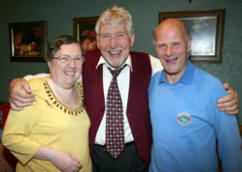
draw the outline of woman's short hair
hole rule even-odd
[[[60,48],[63,45],[75,43],[79,45],[80,45],[73,36],[67,35],[61,35],[59,36],[55,39],[49,42],[47,50],[47,55],[45,59],[48,61],[51,61],[56,53]]]

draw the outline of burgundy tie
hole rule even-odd
[[[123,117],[123,113],[122,102],[117,82],[117,77],[121,71],[125,66],[117,70],[112,70],[108,68],[112,74],[113,76],[112,80],[109,87],[107,99],[107,103],[106,124],[106,149],[112,157],[116,159],[121,154],[124,149],[124,130]]]

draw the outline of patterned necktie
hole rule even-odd
[[[116,159],[122,152],[124,149],[124,130],[123,117],[123,113],[122,102],[118,87],[117,81],[117,77],[121,71],[125,66],[117,70],[112,70],[108,68],[112,74],[113,76],[112,80],[109,87],[107,99],[107,103],[106,124],[106,149],[112,157]]]

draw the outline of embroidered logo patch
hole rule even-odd
[[[178,113],[178,114],[176,118],[178,124],[182,126],[188,126],[192,121],[191,115],[187,112],[182,112]]]

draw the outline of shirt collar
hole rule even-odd
[[[188,60],[187,65],[187,67],[183,75],[182,76],[175,84],[180,83],[185,85],[186,83],[187,85],[190,84],[192,81],[194,76],[195,68],[193,64]],[[160,79],[159,83],[161,84],[164,83],[169,83],[166,78],[164,70],[161,72]]]
[[[111,65],[107,63],[103,56],[101,56],[97,64],[96,69],[100,66],[102,65],[106,65],[108,67],[112,69],[114,69]],[[125,62],[122,66],[125,65],[129,66],[132,73],[132,70],[133,72],[132,65],[131,57],[129,54],[128,57]]]

